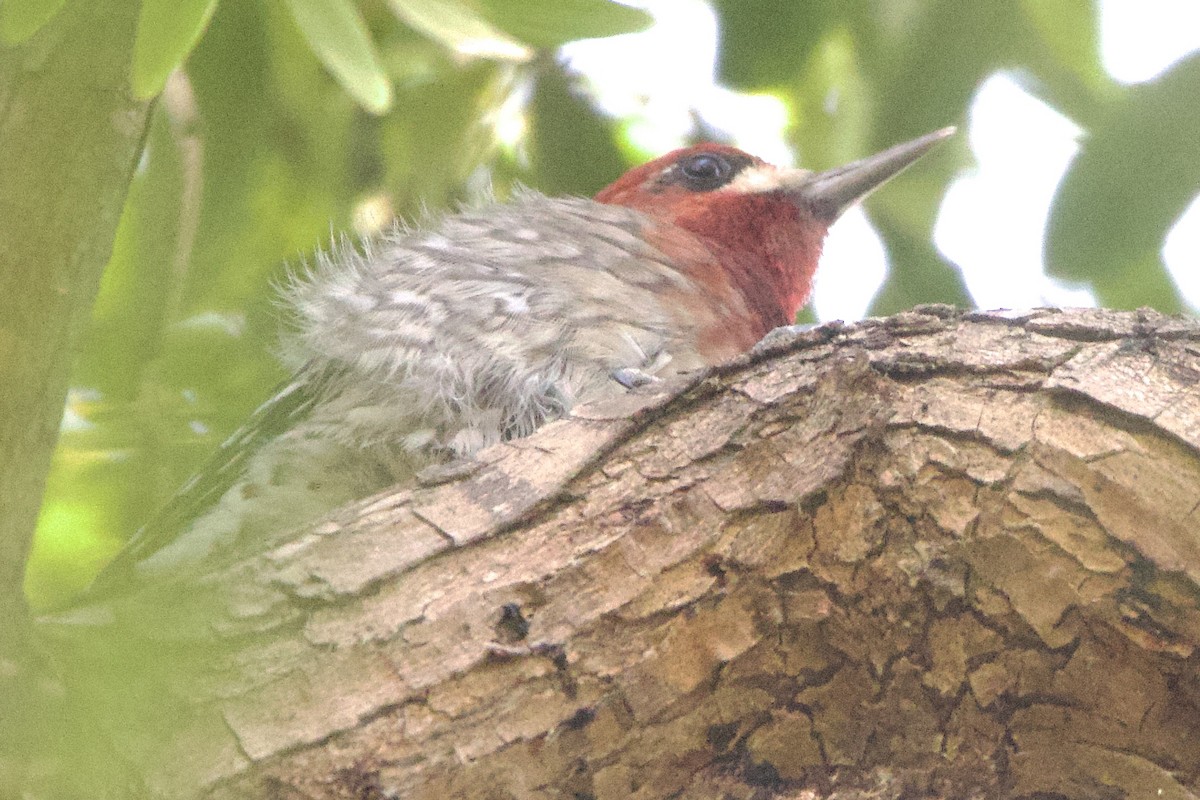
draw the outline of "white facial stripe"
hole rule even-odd
[[[806,170],[780,169],[768,164],[748,166],[739,173],[725,188],[730,191],[744,193],[757,193],[787,188],[795,186],[812,173]]]

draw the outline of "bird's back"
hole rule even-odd
[[[343,249],[329,257],[287,293],[299,321],[283,348],[292,366],[341,373],[345,379],[330,392],[361,412],[330,434],[354,444],[404,440],[409,449],[464,454],[505,437],[524,435],[577,402],[621,389],[608,378],[615,368],[647,368],[670,358],[675,368],[694,369],[700,365],[690,326],[682,323],[663,298],[692,287],[666,256],[647,243],[645,217],[636,211],[580,199],[553,199],[528,192],[516,201],[450,217],[432,231],[394,232],[360,253]]]
[[[394,231],[356,249],[344,244],[319,258],[316,267],[287,286],[284,297],[295,318],[284,339],[283,354],[296,376],[280,395],[257,412],[252,427],[274,432],[269,438],[239,431],[155,521],[138,533],[119,563],[125,570],[158,572],[202,557],[241,538],[285,531],[344,503],[409,479],[422,467],[528,433],[576,405],[628,390],[614,377],[623,371],[658,376],[694,371],[712,361],[696,347],[704,320],[686,310],[706,304],[687,300],[699,290],[652,242],[651,221],[638,211],[582,199],[552,199],[529,191],[510,204],[489,206],[446,218],[428,229]]]

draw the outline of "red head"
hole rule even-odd
[[[734,148],[714,143],[680,149],[632,170],[596,195],[596,201],[636,208],[658,223],[647,236],[694,280],[715,290],[724,285],[739,294],[753,318],[755,340],[777,325],[789,324],[808,297],[827,229],[844,210],[913,162],[954,130],[944,129],[855,163],[823,173],[778,168]]]

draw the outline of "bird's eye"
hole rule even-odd
[[[725,184],[732,177],[734,170],[731,162],[719,154],[707,153],[702,153],[689,156],[678,163],[678,167],[685,184],[690,188],[697,191],[703,191],[717,188]]]

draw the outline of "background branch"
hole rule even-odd
[[[147,122],[149,103],[133,100],[128,89],[128,72],[139,3],[71,3],[56,19],[18,47],[0,47],[0,289],[0,510],[0,720],[0,795],[17,796],[28,762],[22,755],[43,732],[44,704],[28,702],[41,693],[27,631],[29,619],[23,592],[26,563],[63,410],[71,365],[106,263]]]

